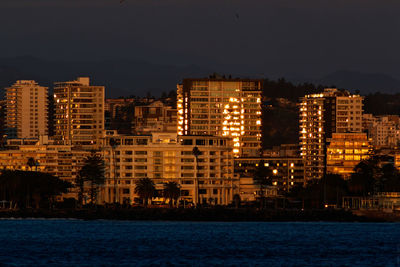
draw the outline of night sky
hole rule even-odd
[[[384,73],[399,78],[400,48],[400,1],[380,0],[373,1],[365,0],[326,1],[320,0],[285,1],[253,0],[125,0],[121,4],[119,0],[0,0],[0,57],[7,57],[29,55],[50,59],[134,59],[139,59],[161,64],[184,65],[192,64],[210,68],[215,67],[238,73],[242,73],[314,77],[338,70],[347,70]]]

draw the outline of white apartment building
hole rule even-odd
[[[102,154],[106,162],[106,184],[102,193],[102,201],[109,203],[116,201],[123,203],[134,203],[138,196],[134,193],[135,183],[138,179],[146,177],[150,178],[155,182],[157,190],[162,190],[164,183],[171,181],[177,182],[181,187],[181,199],[194,204],[203,203],[226,205],[232,202],[233,196],[237,191],[239,180],[235,178],[231,138],[210,136],[179,136],[175,133],[155,133],[151,135],[133,136],[123,136],[117,135],[111,131],[108,132]],[[193,147],[198,147],[201,153],[197,159],[193,154]],[[113,148],[109,145],[112,138],[116,144]]]
[[[18,80],[10,87],[6,88],[6,121],[5,119],[7,138],[36,138],[42,135],[47,135],[48,131],[48,87],[39,86],[38,83],[32,80]]]
[[[94,86],[89,84],[89,78],[81,77],[75,81],[59,82],[55,83],[54,92],[54,105],[55,109],[54,120],[54,126],[55,128],[54,137],[58,144],[69,144],[86,149],[98,149],[101,145],[101,141],[103,136],[104,124],[104,98],[105,90],[104,86]]]

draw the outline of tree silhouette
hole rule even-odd
[[[196,165],[195,182],[195,192],[194,197],[196,201],[196,206],[199,205],[199,182],[198,180],[199,176],[199,172],[198,157],[202,154],[200,150],[199,150],[197,146],[195,146],[192,151],[193,156],[195,157]]]
[[[105,181],[105,164],[103,158],[99,155],[92,151],[90,155],[84,160],[84,164],[78,174],[79,177],[84,181],[88,181],[90,184],[90,190],[89,192],[92,206],[96,203],[97,196],[100,186],[104,185]]]
[[[169,182],[164,184],[164,189],[163,191],[164,197],[169,199],[169,206],[172,207],[173,205],[173,201],[177,202],[177,201],[180,196],[180,186],[175,182]]]
[[[7,170],[1,172],[0,179],[0,198],[3,200],[7,200],[13,203],[20,208],[30,207],[30,205],[33,201],[35,208],[39,208],[42,204],[46,202],[50,204],[54,201],[54,196],[67,192],[67,189],[72,186],[69,182],[63,181],[56,177],[47,173],[28,171],[13,171]]]
[[[235,194],[233,197],[233,201],[235,205],[235,208],[238,209],[240,207],[241,203],[241,198],[239,194]]]
[[[85,182],[83,177],[82,177],[80,172],[79,172],[76,177],[75,182],[75,187],[77,187],[78,191],[78,203],[80,207],[82,206],[83,202],[84,186],[84,182]]]
[[[148,204],[149,199],[155,196],[156,192],[155,186],[154,182],[150,179],[146,177],[147,178],[142,178],[136,181],[135,184],[135,188],[134,192],[139,195],[139,196],[143,201],[143,203],[146,207]]]
[[[32,157],[29,157],[27,163],[27,164],[32,172],[32,169],[35,165],[37,171],[37,164],[36,160]]]
[[[380,192],[398,192],[400,189],[400,177],[399,172],[396,167],[395,168],[393,164],[385,164],[381,169],[381,175],[377,180],[377,184],[376,189],[377,187]]]
[[[374,160],[366,160],[368,161],[363,161],[356,165],[349,181],[348,180],[349,190],[353,195],[360,195],[365,196],[369,194],[374,192],[375,182],[375,178],[378,171],[377,162]]]

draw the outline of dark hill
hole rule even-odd
[[[185,77],[203,77],[215,71],[192,65],[186,66],[178,66],[154,64],[148,62],[136,60],[110,60],[88,61],[50,61],[28,56],[23,57],[9,58],[0,58],[0,86],[4,87],[9,85],[17,79],[35,79],[41,84],[48,86],[52,86],[53,82],[71,80],[79,76],[90,76],[93,84],[106,86],[107,97],[115,97],[133,95],[144,95],[149,92],[154,95],[158,95],[162,92],[166,92],[176,89],[176,84]]]
[[[335,86],[339,88],[347,89],[352,91],[359,90],[362,94],[366,94],[375,92],[388,93],[400,93],[400,81],[388,75],[377,73],[363,73],[351,71],[337,71],[330,74],[317,81],[318,84],[325,84],[331,86]]]

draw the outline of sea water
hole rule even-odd
[[[319,222],[315,223],[221,222],[164,222],[142,221],[114,221],[100,220],[94,221],[34,219],[0,220],[0,263],[4,266],[146,266],[171,266],[175,265],[186,266],[400,266],[400,224],[394,223],[333,223]]]

